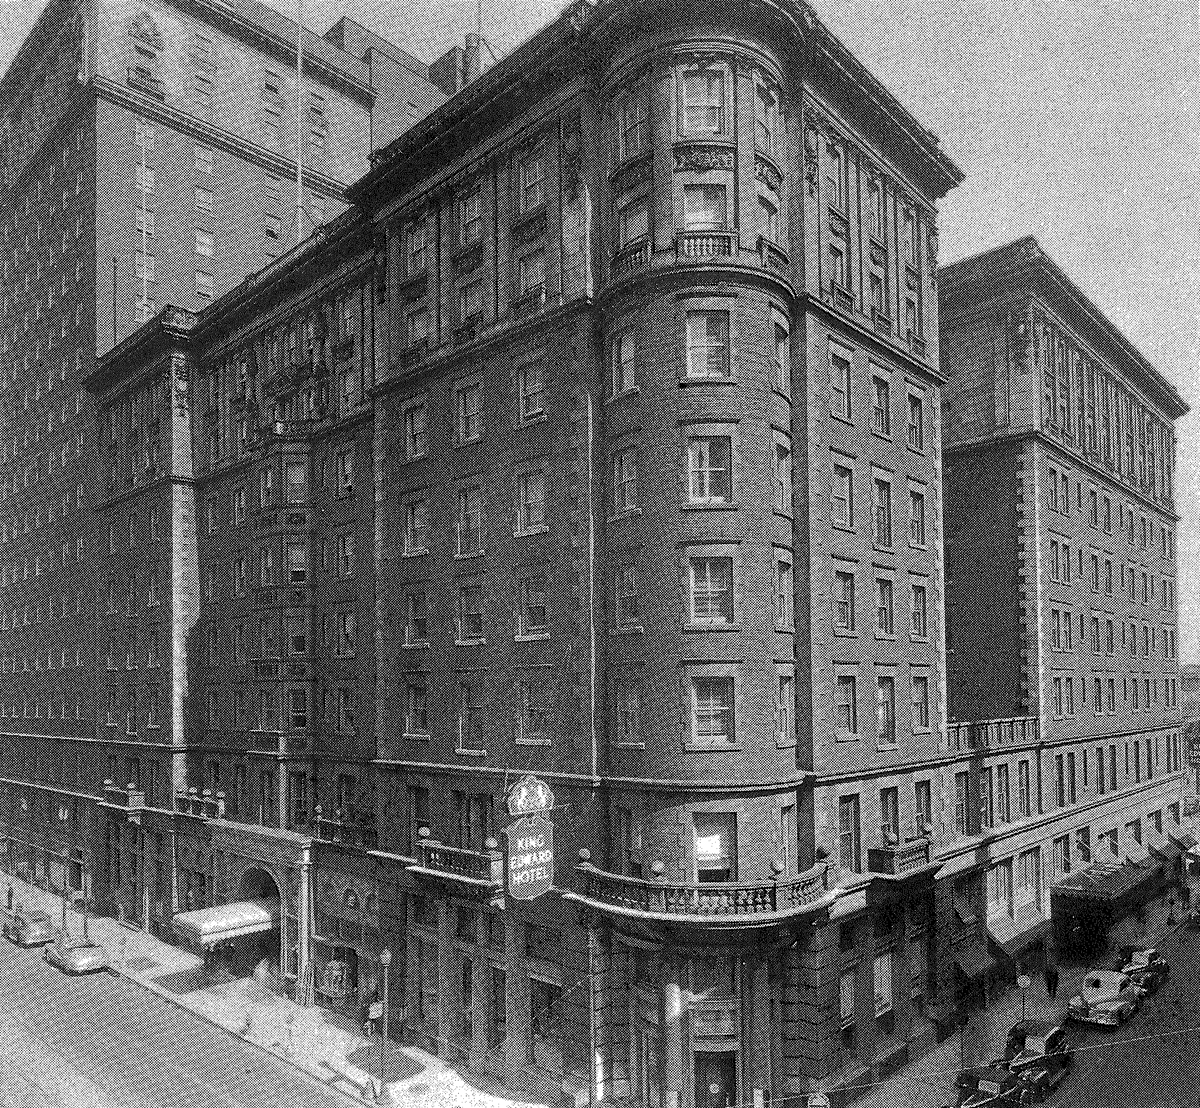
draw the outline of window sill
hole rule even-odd
[[[644,750],[646,746],[645,741],[614,741],[611,745],[613,749],[634,751],[632,750]]]
[[[771,391],[773,395],[785,401],[790,405],[793,403],[792,396],[789,394],[784,392],[776,386],[772,385]]]
[[[631,507],[620,511],[608,516],[605,522],[612,524],[626,521],[636,517],[641,517],[643,513],[642,509],[638,507]]]
[[[885,554],[894,557],[895,553],[893,545],[887,544],[873,543],[873,548],[875,552]]]
[[[402,552],[400,556],[402,558],[414,558],[429,555],[429,549],[417,549],[419,550],[406,551]]]
[[[636,397],[640,393],[640,388],[635,385],[630,388],[611,395],[605,401],[606,404],[612,404],[626,398]]]
[[[405,463],[410,464],[424,459],[428,456],[424,453],[420,454],[414,455],[407,455],[403,460]]]
[[[787,739],[776,736],[776,749],[794,749],[797,745],[796,739],[794,737]]]
[[[516,429],[527,428],[539,424],[547,422],[548,416],[545,411],[541,411],[526,417],[520,418],[516,424]]]
[[[426,742],[430,741],[431,737],[431,733],[412,733],[404,732],[402,737],[407,740],[413,741]]]
[[[550,529],[547,525],[539,525],[531,528],[514,531],[514,538],[519,538],[548,533]]]
[[[742,748],[740,743],[711,743],[688,741],[684,743],[684,750],[688,752],[739,752]]]
[[[895,634],[876,631],[874,634],[874,638],[878,641],[882,641],[895,642]]]
[[[706,623],[702,622],[686,622],[681,629],[686,633],[714,633],[739,632],[743,631],[743,625],[739,622]]]
[[[639,635],[644,633],[643,625],[637,624],[628,625],[610,629],[610,636],[614,638],[627,635]]]
[[[893,437],[890,433],[886,433],[873,428],[871,430],[872,437],[891,443],[893,441]]]
[[[453,556],[455,561],[468,561],[483,557],[486,552],[484,549],[467,553],[457,553]]]
[[[417,650],[429,648],[430,644],[428,640],[422,640],[424,641],[404,642],[402,645],[402,649],[409,650]]]
[[[833,630],[833,636],[840,638],[857,638],[858,634],[853,628],[835,628]]]
[[[735,502],[724,502],[698,503],[689,501],[682,504],[680,510],[686,512],[723,511],[736,511],[741,506]]]
[[[487,756],[487,751],[465,748],[455,747],[454,752],[457,756],[484,758]]]
[[[455,645],[461,647],[465,647],[483,645],[487,642],[486,638],[481,636],[467,639],[455,639]]]
[[[840,743],[846,743],[857,742],[861,736],[857,733],[836,731],[834,735],[835,742]]]
[[[453,443],[454,448],[459,448],[476,445],[482,442],[483,435],[477,435],[469,438],[456,438]]]
[[[797,632],[794,623],[792,624],[775,624],[774,627],[775,632],[781,634],[793,635]]]
[[[550,746],[552,741],[548,738],[529,738],[518,736],[514,740],[516,745],[529,746]]]
[[[876,741],[876,751],[882,753],[894,753],[898,751],[899,747],[897,741]]]
[[[679,378],[679,387],[708,386],[726,386],[735,385],[739,382],[735,373],[731,368],[729,373],[722,375],[700,376],[690,376],[684,375]]]
[[[514,642],[542,642],[549,641],[550,635],[548,631],[543,633],[523,634],[518,633],[514,637]]]

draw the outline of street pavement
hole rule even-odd
[[[1089,1031],[1080,1037],[1076,1068],[1048,1102],[1056,1108],[1196,1108],[1200,1103],[1200,933],[1180,929],[1157,944],[1171,966],[1170,976],[1127,1024],[1113,1032]]]
[[[338,1092],[322,1088],[303,1074],[122,977],[106,973],[70,978],[43,961],[40,950],[23,950],[2,941],[0,953],[0,1105],[23,1108],[27,1105],[99,1108],[253,1108],[284,1103],[302,1108],[344,1108],[353,1102]]]

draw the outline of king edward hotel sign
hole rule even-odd
[[[553,795],[546,783],[533,776],[523,776],[508,791],[507,804],[510,815],[518,817],[507,829],[506,883],[508,895],[518,900],[531,900],[548,891],[553,885],[553,823],[543,814],[553,808]]]

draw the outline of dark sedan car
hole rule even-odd
[[[1113,969],[1126,975],[1136,984],[1153,992],[1171,972],[1167,962],[1155,948],[1138,946],[1122,946]]]

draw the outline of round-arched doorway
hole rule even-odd
[[[242,874],[237,887],[237,900],[269,903],[276,923],[270,930],[242,936],[229,940],[227,954],[232,972],[238,977],[252,977],[265,987],[277,993],[281,988],[281,931],[283,914],[278,883],[268,871],[253,866]]]

